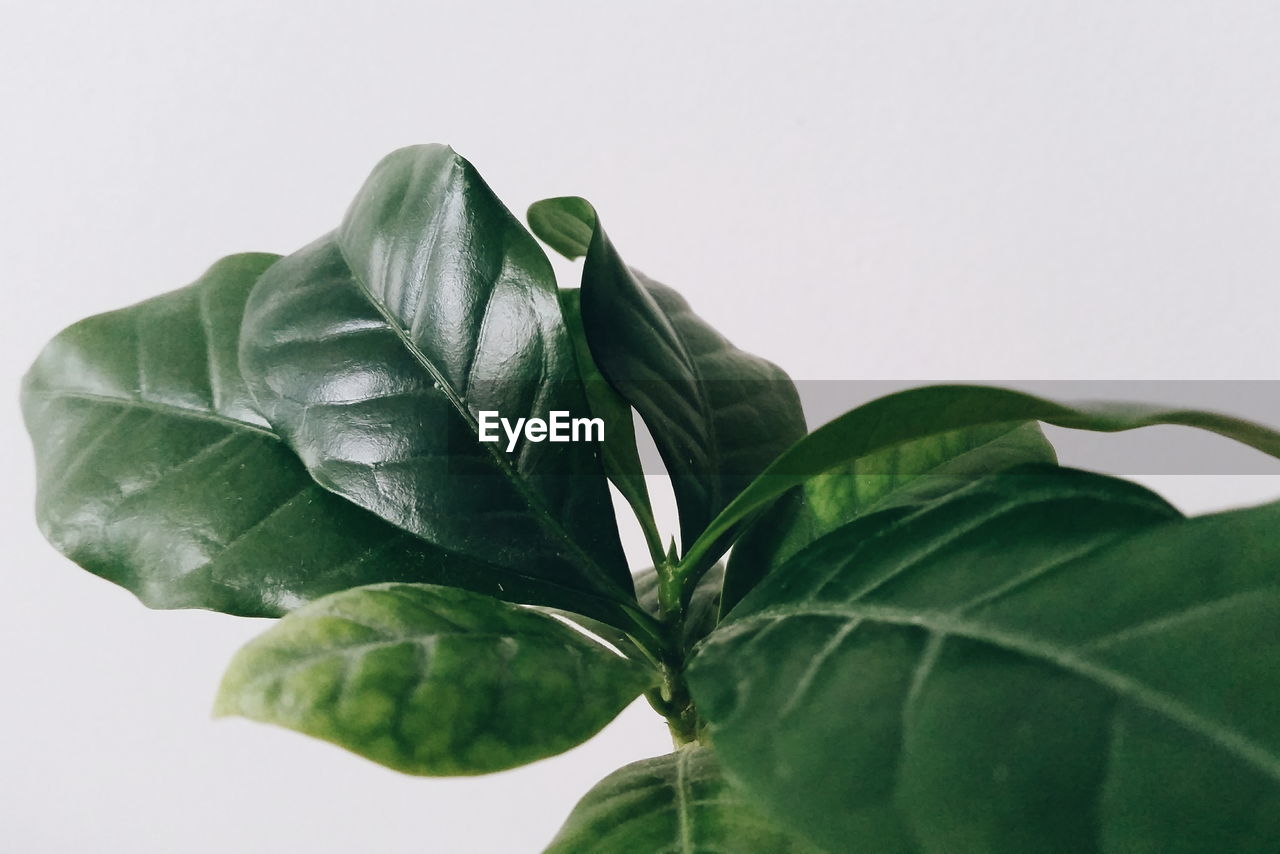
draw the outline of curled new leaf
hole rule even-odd
[[[668,471],[677,500],[682,540],[687,548],[721,509],[768,463],[805,433],[804,417],[794,384],[778,366],[738,349],[698,317],[677,292],[626,266],[600,226],[593,208],[583,198],[569,197],[538,201],[527,216],[534,231],[557,251],[571,258],[585,255],[582,279],[581,311],[589,347],[603,375],[641,415],[653,436]]]
[[[563,288],[560,292],[561,305],[567,327],[573,341],[576,360],[591,414],[604,422],[603,463],[606,474],[629,503],[641,526],[651,557],[656,561],[663,558],[661,540],[654,518],[644,474],[637,447],[631,408],[603,377],[590,352],[582,324],[580,304],[580,290]]]

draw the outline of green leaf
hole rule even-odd
[[[690,686],[725,767],[790,823],[833,852],[1034,852],[1181,854],[1271,852],[1280,832],[1280,600],[1280,503],[1187,520],[1134,484],[1079,472],[1043,469],[997,474],[918,510],[902,508],[863,517],[808,547],[752,592],[704,644],[689,670]]]
[[[1028,463],[1057,463],[1056,453],[1035,422],[1012,426],[1005,424],[985,425],[937,434],[918,440],[892,446],[878,453],[858,458],[806,481],[802,488],[820,534],[828,532],[863,514],[888,507],[924,503],[988,474]]]
[[[594,211],[584,199],[570,197],[543,200],[531,206],[528,218],[537,235],[570,259],[585,254],[582,283],[582,314],[591,351],[603,375],[641,415],[654,438],[670,476],[678,505],[682,540],[686,548],[725,505],[777,455],[805,434],[804,418],[794,384],[778,366],[737,349],[693,313],[683,298],[675,291],[627,267],[599,225]]]
[[[597,443],[522,442],[515,449],[479,440],[478,413],[495,410],[503,418],[545,417],[557,409],[581,418],[589,412],[549,263],[537,244],[495,197],[469,163],[444,146],[420,146],[395,151],[378,165],[360,192],[339,231],[278,262],[256,285],[247,310],[240,364],[264,416],[296,450],[318,483],[446,551],[496,565],[557,587],[564,593],[552,606],[581,609],[585,598],[630,602],[632,593]]]
[[[396,770],[419,775],[470,775],[502,770],[562,752],[591,737],[656,680],[655,672],[618,656],[550,616],[462,590],[429,585],[387,584],[354,589],[328,596],[290,614],[235,655],[224,679],[214,708],[217,715],[236,715],[283,726],[336,744]]]
[[[645,854],[819,854],[811,845],[782,831],[724,778],[712,750],[692,743],[671,754],[626,765],[601,781],[580,801],[544,854],[600,854],[606,852]]]
[[[63,331],[46,347],[24,380],[22,402],[37,461],[37,515],[43,533],[55,547],[88,570],[130,590],[152,608],[194,607],[252,616],[277,616],[302,603],[334,591],[378,581],[430,581],[495,589],[505,583],[516,595],[538,596],[517,575],[495,575],[489,566],[440,551],[320,488],[257,412],[239,374],[236,356],[245,299],[254,282],[278,256],[246,253],[222,259],[193,285],[132,307],[88,318]]]
[[[784,452],[725,508],[686,552],[686,564],[706,563],[727,546],[726,537],[746,518],[763,509],[788,490],[830,469],[887,451],[902,444],[953,431],[1029,421],[1039,421],[1067,428],[1115,432],[1162,424],[1196,427],[1242,442],[1275,457],[1280,457],[1280,433],[1258,424],[1211,412],[1109,402],[1099,403],[1063,404],[1002,388],[958,385],[922,387],[888,395],[852,410],[821,427]]]
[[[588,253],[595,229],[596,215],[594,208],[587,200],[579,197],[557,197],[536,202],[528,208],[527,217],[531,230],[555,251],[571,260],[584,256]]]
[[[924,503],[986,475],[1018,465],[1030,463],[1057,463],[1056,453],[1036,423],[1016,425],[996,424],[954,431],[900,444],[832,469],[807,480],[791,495],[778,500],[745,530],[732,549],[726,578],[723,609],[725,613],[767,574],[812,541],[866,513],[890,507]]]
[[[563,288],[560,292],[561,306],[567,327],[573,340],[579,375],[583,383],[591,414],[603,420],[606,426],[603,447],[603,461],[605,472],[631,506],[640,524],[652,559],[659,562],[663,557],[661,540],[654,518],[636,442],[631,408],[602,376],[591,355],[582,324],[580,309],[580,290]]]

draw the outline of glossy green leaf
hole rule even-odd
[[[818,538],[864,514],[891,507],[924,503],[988,474],[1028,463],[1057,463],[1056,453],[1036,423],[1016,425],[998,424],[949,432],[901,444],[834,468],[805,481],[792,496],[778,501],[753,522],[735,543],[728,565],[724,596],[725,613],[774,568]]]
[[[670,476],[678,505],[682,541],[687,547],[723,507],[777,455],[806,433],[804,418],[794,384],[778,366],[737,349],[692,312],[683,298],[675,291],[626,266],[599,225],[593,209],[585,200],[571,197],[539,201],[529,209],[530,224],[544,241],[570,258],[585,255],[582,284],[582,313],[590,349],[603,375],[641,415],[654,438]]]
[[[396,770],[418,775],[468,775],[502,770],[559,753],[591,737],[657,678],[653,671],[618,656],[550,616],[466,591],[433,585],[387,584],[348,590],[322,599],[292,613],[240,651],[230,665],[214,706],[217,715],[236,715],[289,728],[334,743]]]
[[[567,327],[572,337],[578,368],[592,416],[601,418],[606,425],[603,447],[603,461],[605,472],[631,506],[640,524],[652,559],[657,561],[663,558],[660,536],[655,522],[642,466],[637,448],[631,407],[608,383],[598,369],[588,347],[580,313],[580,290],[563,288],[560,292],[561,306]]]
[[[221,260],[193,285],[125,309],[89,318],[63,331],[45,349],[24,380],[23,409],[36,452],[38,482],[37,517],[50,543],[88,570],[129,589],[150,607],[212,609],[241,615],[276,616],[318,596],[367,583],[396,580],[429,581],[495,589],[505,583],[527,596],[538,597],[516,575],[495,576],[491,567],[434,548],[317,486],[297,459],[257,413],[237,369],[237,348],[245,299],[255,280],[278,256],[246,253]]]
[[[444,146],[418,146],[397,151],[378,164],[336,232],[281,260],[257,282],[246,313],[240,365],[263,414],[298,453],[317,482],[442,549],[496,565],[562,589],[558,607],[580,609],[584,598],[631,599],[631,584],[618,536],[597,443],[522,441],[508,454],[505,443],[480,442],[478,413],[491,410],[510,420],[564,411],[581,418],[589,413],[549,262],[534,240],[497,200],[469,163]]]
[[[1280,579],[1280,504],[1184,520],[1154,495],[1130,483],[1069,470],[1022,470],[993,476],[924,507],[869,514],[816,542],[764,581],[705,642],[689,669],[691,688],[725,767],[786,820],[832,852],[1193,854],[1271,852],[1280,832]]]
[[[691,564],[705,563],[727,546],[726,537],[746,518],[768,507],[779,495],[823,472],[886,452],[902,444],[953,431],[1037,421],[1068,428],[1113,432],[1163,424],[1197,427],[1244,443],[1273,456],[1280,457],[1280,434],[1265,426],[1216,413],[1111,402],[1075,404],[1058,403],[1012,390],[991,387],[958,385],[921,387],[889,395],[853,409],[816,430],[782,454],[726,507],[687,551],[686,561]]]
[[[809,843],[783,832],[725,779],[712,750],[692,743],[671,754],[632,763],[612,773],[589,791],[576,807],[544,854],[774,854],[819,854]]]

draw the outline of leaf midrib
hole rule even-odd
[[[735,626],[747,626],[800,616],[830,617],[847,620],[866,620],[883,624],[921,628],[936,635],[961,637],[1042,661],[1099,684],[1150,711],[1209,740],[1280,782],[1280,759],[1266,747],[1241,734],[1221,729],[1212,718],[1207,718],[1170,695],[1102,664],[1026,635],[993,627],[946,612],[909,610],[881,605],[844,605],[840,603],[825,603],[821,605],[776,605],[734,622]]]
[[[530,633],[516,634],[498,631],[476,632],[445,630],[434,633],[364,641],[321,649],[288,658],[278,666],[266,669],[256,677],[245,681],[246,686],[260,687],[303,670],[334,660],[340,660],[349,664],[375,651],[402,646],[410,646],[422,652],[434,653],[437,646],[456,640],[509,641],[521,646],[545,650],[562,651],[567,648],[584,655],[591,655],[590,651],[576,646],[570,641],[548,637],[538,637]],[[617,659],[616,664],[631,664],[629,660],[615,654],[587,638],[587,643],[598,647],[600,653]],[[428,670],[409,676],[411,682],[428,683],[437,678]],[[269,650],[283,654],[284,650]]]
[[[213,410],[204,410],[141,398],[76,391],[67,391],[47,388],[27,389],[27,395],[49,398],[67,398],[108,405],[134,408],[173,417],[184,418],[214,423],[229,429],[250,432],[282,443],[281,437],[270,429],[226,416]]]
[[[689,750],[677,750],[675,764],[676,778],[674,787],[677,811],[677,825],[678,841],[682,854],[693,854],[691,827],[689,809],[692,798],[692,792],[689,785],[688,772]]]
[[[649,286],[647,277],[634,270],[622,260],[615,247],[613,254],[623,275],[631,279],[639,298],[639,309],[643,311],[645,300],[651,302],[671,333],[669,342],[660,334],[656,336],[657,340],[675,355],[692,377],[696,396],[696,404],[704,426],[707,443],[703,448],[712,464],[709,478],[697,478],[707,486],[709,505],[718,508],[722,505],[723,486],[720,482],[721,451],[714,410],[706,392],[705,379],[683,334],[661,300],[656,296],[658,289]],[[593,228],[592,249],[598,238],[602,248],[609,243],[596,212]],[[666,420],[691,439],[696,439],[674,422]],[[696,317],[686,302],[682,312]],[[679,298],[672,289],[655,282],[659,287],[667,290]],[[695,441],[691,445],[697,446],[702,443]],[[713,515],[719,510],[713,510],[708,515]]]
[[[713,465],[708,479],[711,494],[709,495],[711,506],[717,508],[708,515],[716,514],[723,505],[722,461],[722,451],[715,410],[707,392],[707,380],[674,318],[641,278],[631,273],[631,269],[623,264],[627,273],[632,276],[643,293],[656,305],[672,331],[687,368],[693,376],[699,404],[706,427],[706,433],[709,445],[707,451]],[[686,301],[682,313],[696,317]],[[723,342],[720,351],[733,349],[727,342]]]
[[[952,457],[942,459],[930,465],[926,469],[911,475],[897,486],[863,510],[859,511],[854,518],[870,514],[886,506],[890,500],[923,478],[937,476],[939,470],[951,467],[963,460],[973,457],[1002,441],[1033,421],[1006,422],[1011,425],[1009,429]],[[867,455],[851,460],[842,467],[835,467],[814,477],[818,477],[833,473],[842,468],[853,469],[860,461],[874,455]],[[912,443],[908,441],[886,447],[883,452],[890,452]],[[933,439],[946,434],[936,434]],[[993,429],[999,425],[993,424]]]

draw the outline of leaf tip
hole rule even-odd
[[[596,210],[586,199],[578,196],[563,196],[540,200],[530,205],[526,213],[526,219],[535,235],[558,253],[571,260],[584,256],[588,251],[597,222]]]

